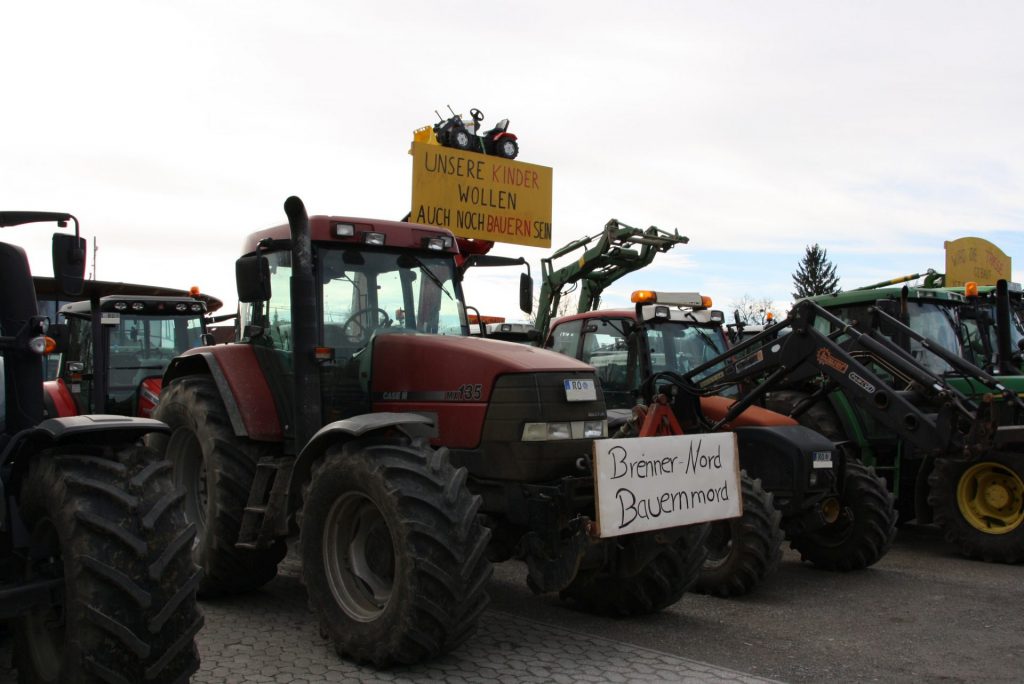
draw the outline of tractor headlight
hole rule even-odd
[[[607,420],[594,420],[592,421],[553,422],[525,423],[522,435],[522,441],[528,442],[533,441],[548,441],[578,439],[595,439],[607,436]]]
[[[593,439],[606,437],[607,433],[607,421],[603,420],[596,421],[585,421],[583,434],[584,438],[589,438]]]
[[[38,336],[30,339],[28,342],[28,346],[31,352],[41,355],[47,352],[47,338],[44,336]]]

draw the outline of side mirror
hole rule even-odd
[[[257,254],[243,256],[236,261],[236,279],[237,295],[240,302],[245,303],[251,303],[269,300],[271,296],[271,287],[269,262],[265,256]]]
[[[520,301],[520,308],[524,313],[531,314],[533,311],[533,281],[531,276],[526,273],[522,273],[520,279],[519,297]]]
[[[84,286],[86,239],[78,236],[60,233],[54,233],[52,243],[52,253],[54,277],[61,291],[68,295],[76,296],[82,293]]]

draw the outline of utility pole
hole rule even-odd
[[[96,263],[98,248],[98,244],[97,239],[94,235],[93,242],[93,261],[91,279],[96,281]]]

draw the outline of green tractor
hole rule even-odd
[[[829,341],[843,340],[848,347],[853,339],[883,340],[887,357],[883,361],[861,348],[854,353],[930,420],[953,421],[946,445],[928,444],[917,416],[907,408],[905,424],[879,418],[879,407],[856,402],[857,389],[816,377],[776,384],[763,400],[766,407],[796,417],[804,424],[842,443],[845,449],[885,476],[898,501],[901,520],[937,524],[964,556],[1009,563],[1024,562],[1024,446],[1013,434],[1024,413],[1018,396],[1024,391],[1024,380],[1009,362],[1008,342],[993,343],[996,350],[980,368],[968,360],[981,360],[964,349],[963,335],[971,329],[970,312],[979,310],[966,295],[946,289],[909,287],[883,287],[899,279],[866,288],[813,298],[795,308],[814,319],[809,325]],[[788,328],[779,324],[756,338],[763,345]],[[1002,288],[1004,304],[998,307],[1007,316],[1006,290]],[[984,313],[975,315],[973,326],[986,320]],[[745,343],[736,349],[749,350],[758,348]],[[1009,325],[995,327],[1008,332]],[[945,434],[946,426],[936,426]]]

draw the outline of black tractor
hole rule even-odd
[[[199,662],[194,637],[204,622],[194,599],[200,576],[190,556],[196,529],[185,521],[182,493],[175,488],[170,465],[139,441],[146,433],[167,431],[166,425],[151,419],[96,415],[44,419],[43,354],[58,352],[66,330],[40,315],[25,250],[0,241],[0,502],[0,619],[7,621],[14,640],[14,661],[21,682],[183,682],[197,669]],[[69,214],[45,212],[0,212],[0,227],[39,222],[75,223],[75,236],[58,233],[53,236],[54,275],[65,293],[76,296],[82,292],[85,258],[84,239],[78,236],[78,220]]]

